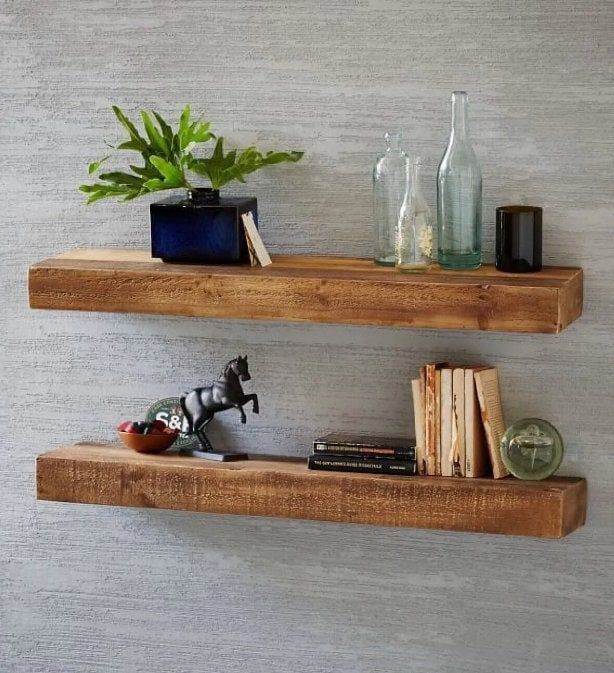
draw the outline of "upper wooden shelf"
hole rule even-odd
[[[550,267],[533,274],[500,273],[488,264],[477,271],[453,272],[434,267],[421,274],[405,274],[373,264],[370,260],[338,257],[273,256],[273,265],[265,268],[244,266],[206,266],[167,264],[151,258],[148,251],[131,249],[80,249],[34,264],[29,272],[29,295],[31,308],[159,314],[203,317],[298,321],[443,329],[557,333],[580,316],[582,308],[582,269]]]
[[[42,500],[169,509],[177,510],[421,528],[552,538],[564,537],[584,523],[586,511],[586,481],[579,478],[554,478],[540,482],[521,481],[511,478],[501,480],[429,477],[409,477],[313,471],[307,469],[305,459],[254,456],[248,461],[221,463],[170,454],[143,455],[120,446],[88,444],[65,447],[42,455],[37,459],[37,497]]]

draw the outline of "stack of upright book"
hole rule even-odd
[[[408,476],[416,474],[416,449],[414,440],[397,438],[366,436],[338,433],[333,433],[314,440],[313,452],[308,459],[308,465],[309,469],[351,472],[401,475]]]
[[[447,363],[429,363],[420,369],[420,378],[412,381],[412,389],[416,434],[418,474],[457,477],[479,477],[491,475],[497,478],[505,477],[508,473],[501,458],[499,444],[505,428],[497,372],[494,367],[474,366],[451,366]]]

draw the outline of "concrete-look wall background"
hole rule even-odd
[[[613,133],[614,2],[602,1],[287,0],[195,1],[6,1],[1,6],[0,181],[2,188],[2,389],[0,467],[0,669],[4,673],[329,673],[607,673],[614,668],[614,450],[612,434],[614,342]],[[402,127],[409,151],[425,158],[428,194],[434,206],[434,175],[448,135],[449,93],[456,88],[469,91],[472,136],[484,173],[484,237],[488,260],[492,258],[495,205],[524,198],[545,208],[545,262],[583,266],[586,274],[585,316],[558,337],[425,331],[31,311],[27,308],[26,273],[30,262],[80,245],[148,246],[147,201],[86,207],[75,187],[86,178],[86,165],[121,135],[109,107],[115,102],[131,113],[148,106],[175,117],[187,101],[216,122],[216,129],[238,143],[306,150],[303,163],[264,171],[238,190],[259,198],[263,236],[272,251],[371,255],[371,168],[387,128]],[[314,435],[332,429],[407,433],[411,427],[409,379],[424,360],[485,361],[500,367],[507,418],[540,415],[559,425],[568,446],[563,472],[589,478],[589,524],[565,540],[553,541],[35,502],[34,456],[50,448],[86,439],[112,440],[118,420],[142,416],[151,401],[204,382],[236,353],[248,353],[263,412],[242,427],[234,415],[220,417],[218,439],[256,451],[306,456]]]

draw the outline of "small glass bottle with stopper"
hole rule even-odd
[[[433,220],[431,211],[426,200],[423,195],[421,183],[421,163],[418,157],[412,164],[410,177],[408,177],[404,201],[400,213],[397,229],[396,254],[396,267],[402,272],[419,272],[427,268],[431,262],[433,250]]]

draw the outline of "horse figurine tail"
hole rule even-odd
[[[185,402],[186,397],[187,393],[180,397],[180,405],[185,418],[188,423],[188,429],[186,434],[193,434],[194,432],[193,421],[186,407]]]

